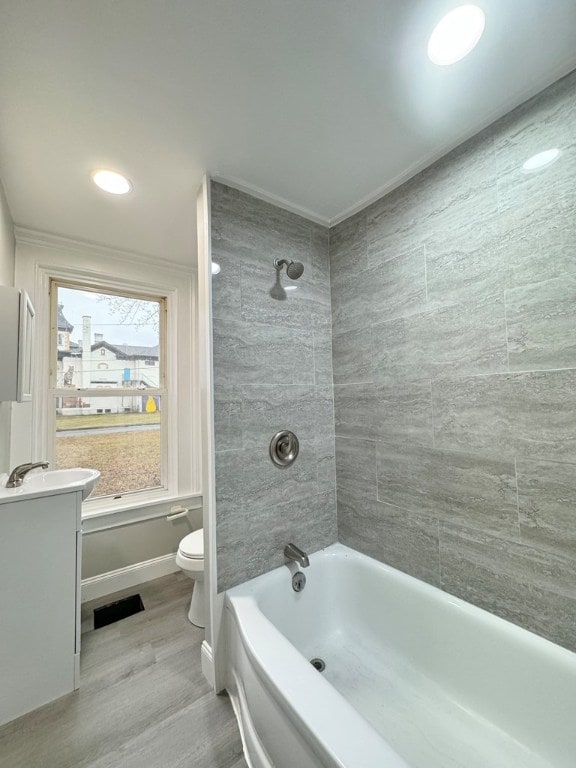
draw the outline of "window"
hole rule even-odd
[[[57,468],[89,466],[101,471],[101,477],[90,499],[106,497],[116,499],[138,492],[167,489],[167,390],[165,357],[166,343],[166,297],[116,292],[112,289],[52,280],[50,286],[52,329],[51,359],[48,397],[53,416],[52,449],[53,465]],[[66,328],[69,341],[64,349],[60,343],[61,328]],[[99,362],[105,355],[107,364]]]
[[[104,495],[105,487],[101,482],[83,506],[83,518],[100,518],[101,526],[118,514],[121,520],[134,520],[165,513],[175,502],[187,505],[190,497],[200,495],[201,471],[200,431],[196,328],[195,276],[191,265],[177,265],[90,244],[45,236],[20,239],[16,282],[32,296],[37,318],[36,327],[31,408],[13,409],[13,451],[22,460],[47,460],[53,469],[64,461],[56,452],[58,439],[88,437],[98,433],[57,429],[57,398],[74,397],[86,400],[102,419],[117,419],[124,414],[131,417],[128,425],[117,424],[107,427],[142,426],[142,430],[125,428],[126,445],[113,462],[132,469],[123,473],[127,483],[118,484]],[[152,303],[159,315],[156,335],[148,339],[142,315],[134,320],[117,313],[107,319],[96,316],[95,309],[110,307],[111,300],[125,298]],[[80,374],[84,314],[91,317],[91,345],[95,354],[95,375],[90,387],[85,390]],[[143,456],[139,435],[147,425],[133,424],[136,419],[158,420],[154,430],[160,448]],[[140,348],[132,358],[124,348],[119,358],[112,350],[123,345],[145,348],[159,344],[150,356],[156,365],[135,367]],[[58,292],[65,298],[64,288],[81,291],[82,304],[74,315],[68,316],[70,301],[58,318]],[[156,398],[156,414],[146,411],[147,400],[136,403],[133,398],[150,394]],[[61,358],[58,372],[57,333],[63,334],[63,352],[76,352]],[[94,463],[91,453],[71,456],[70,463]],[[123,335],[114,338],[116,345],[109,343],[113,329],[135,332],[134,338]],[[148,468],[136,482],[136,471],[146,464]],[[96,398],[114,397],[114,402],[97,401]],[[109,298],[97,302],[97,293]],[[123,301],[124,309],[136,306]],[[139,331],[129,327],[138,322]],[[116,398],[124,396],[123,406]],[[99,355],[103,347],[107,355]],[[74,426],[70,420],[63,425]]]

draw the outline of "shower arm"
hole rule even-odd
[[[291,262],[286,259],[281,259],[275,258],[274,262],[274,266],[277,271],[280,272],[283,266],[289,267],[287,266],[289,266]]]

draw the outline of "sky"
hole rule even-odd
[[[82,339],[82,316],[89,315],[92,319],[92,333],[102,333],[105,340],[112,344],[124,344],[140,346],[154,346],[158,344],[158,332],[151,323],[144,325],[122,322],[122,316],[112,312],[107,302],[102,298],[104,294],[59,287],[58,292],[58,302],[63,305],[63,316],[75,327],[71,334],[71,339],[76,342]]]

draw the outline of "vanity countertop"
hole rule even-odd
[[[25,477],[22,485],[15,488],[6,488],[8,477],[6,473],[0,475],[0,504],[66,493],[82,491],[83,500],[87,497],[94,487],[100,476],[98,470],[81,468],[46,471],[39,473],[31,473]]]

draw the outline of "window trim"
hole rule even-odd
[[[86,518],[155,502],[170,502],[185,496],[199,496],[201,492],[201,460],[198,425],[199,415],[198,371],[195,363],[197,351],[196,326],[195,271],[179,264],[162,264],[146,257],[53,236],[33,233],[29,236],[19,228],[17,235],[19,281],[34,295],[39,318],[34,375],[33,413],[16,413],[17,434],[23,437],[13,440],[12,451],[24,459],[45,457],[55,420],[53,409],[46,407],[50,353],[50,304],[49,287],[52,280],[92,287],[96,290],[109,290],[112,284],[121,293],[166,297],[167,326],[166,367],[168,380],[167,397],[171,404],[166,415],[167,436],[173,446],[166,474],[167,488],[138,492],[116,500],[106,497],[93,500],[83,514]],[[27,449],[27,435],[32,435]],[[77,267],[86,264],[87,268]]]

